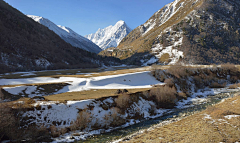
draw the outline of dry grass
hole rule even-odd
[[[167,53],[163,54],[159,60],[160,63],[168,62],[170,57],[171,56]]]
[[[177,92],[175,88],[176,87],[163,86],[159,86],[161,87],[158,87],[150,89],[150,97],[152,97],[156,99],[157,100],[154,100],[159,108],[172,108],[175,104],[177,100],[176,94],[177,96]]]
[[[235,89],[239,87],[240,87],[240,83],[236,84],[229,85],[229,89]]]
[[[82,100],[91,99],[95,99],[103,97],[107,97],[112,96],[117,94],[114,93],[118,90],[116,89],[97,89],[95,90],[89,90],[78,92],[70,92],[59,94],[47,96],[44,97],[48,100],[55,101],[75,100]],[[149,90],[149,88],[144,88],[142,89],[128,89],[129,93],[135,93],[137,92]]]
[[[220,84],[216,82],[212,82],[214,83],[211,83],[210,88],[222,88],[226,87],[226,83]]]
[[[137,143],[157,143],[178,142],[182,143],[199,142],[226,142],[228,143],[240,141],[240,121],[239,123],[240,117],[236,118],[228,119],[224,118],[225,115],[230,115],[234,114],[236,115],[240,115],[240,96],[232,98],[226,100],[226,101],[209,108],[204,111],[188,117],[181,120],[155,129],[151,131],[145,132],[145,133],[135,137],[128,142]],[[204,118],[206,114],[210,115],[212,119]],[[218,120],[220,119],[224,119],[226,121]],[[213,122],[213,118],[215,122]],[[227,121],[228,123],[224,122]]]
[[[129,107],[130,103],[130,96],[127,94],[121,94],[123,95],[119,95],[118,98],[115,99],[115,101],[117,105],[117,107],[119,107],[121,109],[127,109]]]
[[[159,35],[159,33],[160,33],[170,26],[170,24],[173,25],[178,23],[182,21],[190,12],[203,3],[203,0],[196,2],[196,4],[192,6],[191,4],[193,3],[187,3],[187,5],[181,10],[175,14],[166,22],[160,26],[156,27],[155,27],[149,31],[149,32],[142,36],[139,29],[137,28],[132,31],[128,36],[124,38],[117,48],[122,49],[132,49],[130,50],[135,51],[138,53],[149,51],[153,47],[151,46],[153,42]],[[125,54],[122,58],[121,56],[120,59],[126,58],[130,56],[131,55],[127,56]],[[179,3],[183,2],[183,0],[180,0]],[[153,19],[155,16],[156,15],[153,15]],[[183,14],[182,11],[185,11]],[[131,37],[135,37],[134,39]],[[161,14],[157,15],[160,16],[160,15]],[[152,19],[151,17],[150,19]]]
[[[102,68],[88,69],[80,69],[62,70],[44,71],[35,72],[33,73],[37,75],[24,76],[20,76],[24,74],[17,74],[1,75],[0,80],[1,78],[6,79],[13,79],[24,78],[43,77],[52,77],[56,78],[63,77],[77,77],[81,78],[94,77],[100,76],[113,75],[131,73],[143,71],[146,71],[150,69],[150,67],[142,67],[138,68],[134,67],[112,67],[114,68],[106,69]]]

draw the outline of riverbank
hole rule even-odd
[[[150,72],[139,72],[124,74],[86,78],[75,78],[71,77],[52,78],[48,77],[44,82],[52,82],[55,80],[68,83],[62,89],[52,91],[55,93],[63,90],[73,98],[73,91],[81,91],[83,89],[92,89],[94,92],[100,89],[111,89],[116,88],[116,95],[108,96],[104,96],[99,98],[88,100],[67,100],[61,99],[61,101],[56,100],[50,101],[43,97],[38,96],[46,89],[42,87],[27,86],[21,87],[5,87],[2,89],[3,93],[8,93],[9,97],[13,97],[10,95],[33,97],[23,101],[11,102],[14,105],[9,105],[3,108],[7,116],[2,116],[12,118],[16,124],[9,126],[20,135],[18,136],[12,136],[4,127],[3,132],[4,134],[3,139],[9,137],[19,139],[22,137],[23,139],[33,137],[37,141],[43,141],[68,142],[72,142],[78,140],[84,140],[93,135],[111,132],[146,121],[149,119],[155,119],[159,117],[170,118],[168,115],[173,112],[179,113],[192,108],[199,107],[198,111],[203,109],[201,105],[212,102],[210,98],[220,93],[235,92],[239,90],[238,83],[240,78],[238,69],[234,66],[207,68],[195,68],[189,67],[173,66],[165,70],[161,69],[157,69]],[[24,81],[36,83],[42,82],[42,78],[33,78],[29,79],[10,79],[5,81],[11,82],[14,81],[22,82]],[[136,88],[143,88],[149,87],[150,89],[133,93],[129,93],[127,89]],[[25,136],[21,136],[21,131],[25,132]],[[39,131],[31,132],[37,128]],[[230,93],[225,96],[229,97]],[[37,93],[38,97],[34,97]],[[69,82],[70,78],[73,81]],[[22,124],[17,124],[19,122]]]
[[[152,127],[145,130],[143,130],[114,142],[131,142],[129,143],[142,142],[140,143],[146,142],[150,143],[151,142],[194,142],[240,142],[240,105],[240,92],[234,94],[232,98],[225,99],[218,104],[209,107],[203,111],[187,117],[182,117],[174,118],[156,125]]]

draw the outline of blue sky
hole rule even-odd
[[[165,5],[173,1],[174,0],[5,0],[5,1],[25,14],[35,15],[44,17],[59,25],[65,26],[70,28],[79,34],[84,36],[91,33],[95,33],[99,28],[104,28],[110,25],[114,25],[117,21],[122,20],[126,22],[129,27],[133,29],[142,24],[146,22],[154,13],[160,9]]]

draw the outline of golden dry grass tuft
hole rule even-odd
[[[168,62],[170,57],[171,56],[167,53],[163,54],[159,60],[160,63]]]

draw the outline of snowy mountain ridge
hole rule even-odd
[[[103,29],[101,29],[99,28],[96,33],[90,34],[85,36],[86,38],[90,40],[97,45],[102,49],[104,50],[111,47],[117,47],[123,38],[125,37],[132,31],[127,25],[124,21],[120,20],[113,26],[111,25]]]
[[[158,27],[162,25],[166,22],[178,12],[182,9],[185,2],[180,0],[176,0],[166,5],[161,9],[156,12],[153,17],[150,18],[147,22],[142,25],[139,26],[140,30],[143,35],[147,33],[152,29],[156,27]],[[196,3],[199,0],[195,0]]]
[[[54,24],[54,23],[47,19],[39,16],[30,15],[26,15],[31,18],[35,21],[47,27],[58,35],[64,40],[68,43],[70,43],[72,46],[80,48],[86,50],[90,52],[98,53],[102,50],[100,48],[91,41],[78,34],[71,29],[67,27],[59,25]]]

